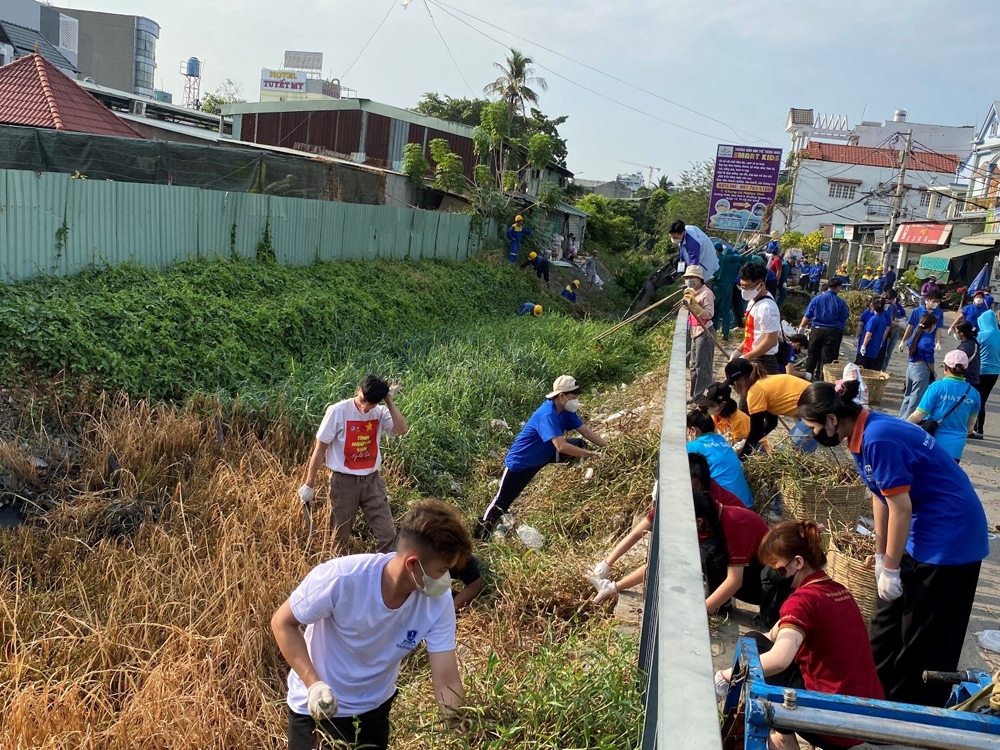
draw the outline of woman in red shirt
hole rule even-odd
[[[874,663],[866,625],[857,604],[847,589],[830,579],[824,570],[826,559],[818,526],[813,522],[789,522],[776,525],[762,541],[758,553],[761,560],[792,580],[793,592],[781,607],[781,618],[769,634],[747,633],[757,640],[763,671],[768,684],[840,695],[882,700],[884,694]],[[821,750],[839,750],[861,744],[860,740],[822,735],[802,734],[803,738]],[[794,733],[772,730],[768,747],[774,750],[800,750]],[[716,673],[717,689],[728,688],[732,670],[728,669]]]

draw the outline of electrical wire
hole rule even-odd
[[[633,106],[609,97],[597,91],[575,81],[536,61],[535,65],[553,75],[604,100],[615,104],[675,128],[719,142],[724,142],[726,139],[687,127],[652,114]],[[435,4],[440,10],[479,34],[504,48],[509,49],[508,45],[489,35],[448,10],[434,0],[426,0],[426,2]]]
[[[474,100],[476,95],[457,62],[444,36],[437,25],[430,8],[430,3],[425,0],[424,6],[431,20],[433,26],[445,47],[455,67],[469,91]]]
[[[396,3],[396,0],[391,0],[388,10],[375,30],[351,64],[345,72],[340,78],[342,82],[360,59],[371,43],[375,38],[381,29],[391,13]]]
[[[757,143],[765,142],[775,146],[773,142],[747,131],[739,131],[730,124],[675,101],[597,68],[585,62],[575,59],[512,31],[503,28],[438,0],[432,1],[443,9],[448,9],[479,22],[485,25],[533,45],[541,49],[617,82],[684,110],[728,128],[740,139],[749,134]]]

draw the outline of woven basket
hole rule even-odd
[[[868,388],[868,401],[869,405],[880,405],[884,397],[887,384],[890,379],[890,374],[876,370],[862,369],[861,372],[863,379]]]
[[[858,517],[866,511],[871,512],[871,494],[863,485],[843,485],[831,487],[819,481],[807,481],[799,483],[783,479],[778,483],[782,499],[782,516],[785,520],[814,521],[825,524],[829,528],[838,528],[845,526],[853,529],[857,525]]]
[[[828,552],[827,572],[831,578],[844,586],[852,594],[860,609],[866,624],[870,624],[875,610],[877,599],[877,587],[873,567],[849,557],[837,550],[831,542]]]
[[[844,364],[837,361],[833,363],[824,365],[823,368],[824,380],[827,382],[834,383],[843,377]]]

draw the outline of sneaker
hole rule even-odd
[[[985,439],[983,433],[973,431],[968,433],[968,439],[979,440]]]

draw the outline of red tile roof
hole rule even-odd
[[[140,134],[39,54],[31,54],[0,68],[0,123],[37,127],[119,137],[142,138]]]
[[[852,146],[813,141],[799,153],[805,158],[830,162],[890,168],[896,168],[899,164],[899,152],[891,149]],[[908,169],[954,174],[959,166],[959,156],[932,153],[924,151],[913,151],[909,158]]]

